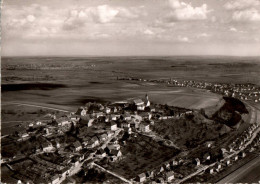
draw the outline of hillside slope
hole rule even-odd
[[[233,127],[243,121],[241,117],[242,114],[248,113],[248,112],[244,104],[240,101],[236,99],[232,98],[227,98],[225,97],[216,105],[215,110],[211,106],[211,110],[206,109],[205,111],[194,111],[192,115],[187,115],[182,117],[178,119],[173,119],[163,120],[155,124],[152,128],[156,132],[165,138],[170,140],[174,142],[179,146],[183,148],[193,148],[207,141],[217,140],[223,136],[235,131]]]

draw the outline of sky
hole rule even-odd
[[[132,55],[136,56],[140,55],[144,56],[179,55],[220,55],[251,56],[260,55],[260,0],[61,0],[6,0],[2,1],[1,20],[2,31],[1,36],[1,51],[3,56],[40,56],[45,55],[68,56],[117,56]]]

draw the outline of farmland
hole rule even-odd
[[[30,117],[31,121],[38,117],[38,114],[20,112],[17,106],[4,105],[12,102],[25,103],[72,111],[88,102],[100,102],[102,103],[140,97],[147,93],[152,103],[173,105],[174,106],[195,109],[200,109],[215,105],[220,100],[221,96],[202,89],[175,87],[160,83],[119,80],[116,77],[130,77],[152,79],[167,79],[171,78],[181,80],[199,80],[211,82],[233,82],[238,81],[259,84],[260,79],[258,74],[260,69],[259,64],[260,57],[205,57],[201,57],[175,56],[176,57],[74,57],[6,57],[2,58],[2,112],[3,121],[28,120],[22,117]],[[10,109],[15,109],[17,112],[14,116]],[[27,106],[20,106],[26,111]],[[36,108],[35,111],[40,110],[40,108]]]
[[[163,84],[151,83],[140,83],[137,81],[119,81],[115,79],[118,77],[131,77],[153,79],[158,79],[171,78],[185,80],[200,80],[212,82],[233,82],[238,81],[259,84],[259,57],[244,58],[230,57],[185,57],[174,57],[81,57],[77,58],[69,57],[65,58],[59,57],[7,57],[2,59],[2,81],[3,87],[2,102],[15,101],[28,101],[46,104],[75,107],[82,105],[88,101],[111,101],[143,96],[144,93],[149,93],[151,100],[157,103],[166,103],[172,105],[195,108],[199,109],[206,106],[214,104],[219,98],[219,96],[203,91],[167,86]],[[227,67],[227,60],[229,63],[231,67]]]

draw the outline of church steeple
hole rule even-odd
[[[150,106],[150,103],[148,95],[146,93],[145,97],[146,101],[145,99],[145,106],[148,107]]]

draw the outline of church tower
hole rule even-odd
[[[148,95],[146,93],[145,100],[145,106],[148,107],[150,106],[150,103]]]

